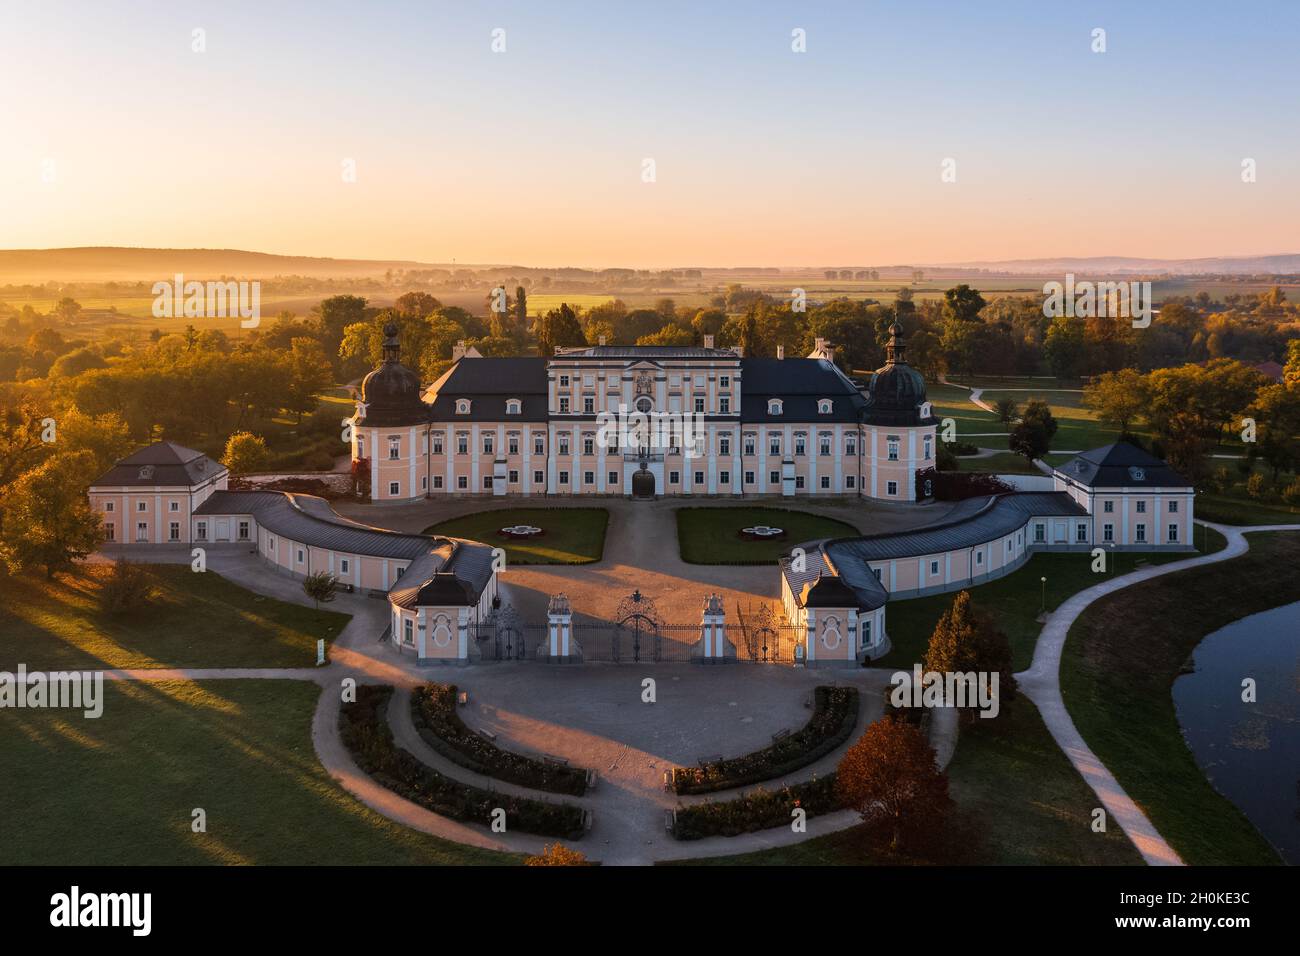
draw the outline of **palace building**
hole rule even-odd
[[[893,325],[885,365],[860,384],[835,366],[833,348],[822,339],[807,358],[746,358],[739,349],[715,347],[709,335],[701,347],[604,345],[559,349],[548,358],[483,358],[459,348],[454,366],[422,392],[417,374],[400,362],[396,327],[387,327],[383,363],[363,380],[354,421],[352,459],[369,469],[372,502],[396,503],[446,495],[569,495],[778,497],[835,495],[901,501],[917,500],[916,473],[934,465],[936,425],[920,374],[906,363],[903,330]]]

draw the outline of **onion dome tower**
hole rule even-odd
[[[365,377],[361,386],[360,400],[365,411],[357,424],[384,427],[420,424],[428,420],[428,406],[420,399],[420,381],[417,374],[399,361],[400,349],[397,324],[390,322],[384,327],[383,362]]]

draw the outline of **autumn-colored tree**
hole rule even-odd
[[[1091,384],[1084,388],[1083,404],[1096,414],[1103,424],[1119,429],[1122,436],[1130,433],[1130,427],[1145,413],[1149,400],[1146,376],[1131,368],[1102,374]]]
[[[557,842],[545,846],[541,854],[531,855],[525,858],[524,866],[588,866],[588,860],[582,852],[569,848]]]
[[[53,455],[10,484],[2,496],[5,521],[0,541],[0,557],[12,574],[34,567],[43,567],[48,578],[71,568],[74,562],[95,551],[104,540],[105,534],[99,515],[91,509],[85,494],[86,487],[96,476],[94,455],[88,451]]]
[[[904,721],[885,718],[873,722],[843,756],[836,771],[836,792],[842,804],[858,813],[868,828],[883,836],[888,835],[891,850],[923,842],[942,826],[951,805],[946,774],[937,767],[935,753],[919,729]]]
[[[265,467],[268,459],[268,453],[265,441],[261,436],[245,431],[241,431],[233,434],[228,438],[222,458],[222,462],[232,474],[237,475],[255,472]]]
[[[994,404],[995,411],[1001,423],[1008,423],[1013,422],[1019,411],[1019,405],[1013,398],[1007,397],[1003,397],[996,400]]]
[[[998,674],[998,692],[1000,704],[1014,700],[1017,685],[1013,675],[1012,654],[1008,639],[989,617],[976,609],[967,590],[957,594],[950,608],[940,617],[930,638],[923,666],[926,672]],[[974,717],[975,707],[967,706],[965,716]]]
[[[335,599],[337,588],[337,577],[328,571],[319,571],[308,575],[303,579],[302,586],[305,594],[313,600],[315,609],[319,610],[320,603],[330,603]]]

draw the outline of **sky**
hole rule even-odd
[[[1299,2],[828,2],[816,3],[530,2],[84,2],[0,0],[0,249],[103,245],[233,248],[297,255],[603,267],[893,265],[1061,256],[1121,255],[1172,258],[1300,252]],[[1244,160],[1254,160],[1255,182],[1242,182]],[[1093,52],[1095,29],[1105,30],[1105,52]],[[792,50],[796,29],[806,37],[806,52]]]

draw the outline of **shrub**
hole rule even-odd
[[[1266,482],[1264,476],[1260,473],[1252,473],[1246,483],[1246,491],[1249,497],[1256,499],[1264,497],[1266,489]]]
[[[1011,486],[994,475],[980,472],[939,471],[933,468],[928,468],[916,472],[916,485],[918,498],[925,498],[926,483],[930,482],[930,496],[943,501],[953,501],[973,497],[979,497],[1008,492],[1013,490]]]
[[[584,854],[558,843],[545,845],[542,854],[525,857],[524,866],[590,866]]]
[[[340,737],[358,766],[378,783],[402,797],[438,814],[458,820],[488,825],[496,808],[505,809],[507,830],[574,839],[581,837],[584,831],[583,811],[577,807],[487,791],[452,780],[425,765],[407,751],[396,746],[385,717],[393,691],[391,686],[359,685],[355,702],[343,705],[339,719]]]
[[[99,596],[102,609],[110,616],[124,615],[140,610],[151,602],[157,593],[152,575],[142,565],[123,559],[117,559],[112,563],[112,568],[101,589]]]
[[[1293,507],[1300,506],[1300,477],[1298,477],[1282,491],[1282,497],[1285,503]]]
[[[814,689],[815,706],[812,717],[804,727],[770,746],[743,756],[699,767],[679,768],[673,771],[673,790],[679,794],[697,794],[729,789],[779,777],[813,763],[842,744],[854,730],[859,710],[859,694],[857,688],[820,686]]]
[[[551,792],[580,796],[586,791],[587,771],[531,758],[502,749],[467,727],[456,712],[457,686],[432,684],[415,689],[412,696],[411,713],[417,732],[439,754],[469,770],[504,781]]]
[[[672,835],[681,840],[691,840],[714,836],[731,836],[791,824],[793,809],[802,808],[809,818],[842,809],[836,793],[835,775],[796,784],[773,792],[761,788],[736,799],[723,802],[707,802],[677,808]]]

